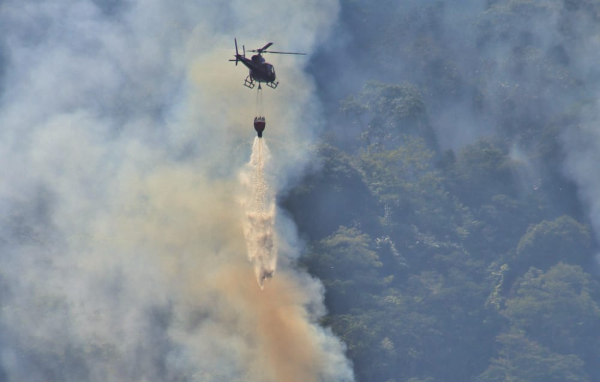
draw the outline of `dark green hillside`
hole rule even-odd
[[[324,103],[330,107],[327,140],[314,150],[324,167],[291,192],[285,202],[308,241],[309,249],[301,264],[324,283],[329,314],[323,322],[345,341],[359,382],[478,382],[599,381],[600,291],[594,254],[599,251],[586,203],[567,165],[566,137],[577,131],[600,77],[584,53],[600,33],[600,1],[527,0],[370,2],[359,0],[344,0],[338,32],[346,42],[331,52],[326,45],[312,63],[345,70],[315,73]],[[338,58],[344,49],[353,60],[351,64]],[[332,89],[327,84],[353,77]]]

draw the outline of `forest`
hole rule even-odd
[[[292,214],[309,249],[299,264],[324,283],[328,313],[321,321],[344,341],[358,381],[389,382],[550,382],[600,381],[600,286],[598,278],[597,240],[594,178],[598,178],[595,143],[598,73],[595,61],[600,33],[600,1],[580,0],[391,1],[344,0],[339,23],[310,65],[328,120],[319,143],[312,148],[320,167],[282,198],[281,203]]]

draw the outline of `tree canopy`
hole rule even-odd
[[[600,299],[594,254],[599,252],[595,236],[574,184],[564,171],[564,133],[579,126],[582,110],[600,76],[580,58],[598,30],[600,2],[592,0],[530,0],[369,2],[365,0],[344,0],[342,4],[339,31],[346,34],[349,50],[356,51],[351,68],[337,76],[337,72],[315,73],[318,83],[346,79],[350,71],[361,86],[345,92],[325,91],[324,100],[337,108],[327,127],[327,143],[320,142],[315,152],[322,169],[309,175],[284,201],[299,225],[300,233],[308,233],[308,251],[300,263],[325,284],[328,314],[323,320],[345,343],[359,381],[404,382],[478,382],[591,381],[600,380],[599,357]],[[332,57],[326,51],[319,53],[322,61]]]

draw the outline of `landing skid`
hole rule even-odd
[[[256,82],[254,81],[252,77],[249,76],[245,78],[244,83],[243,85],[251,89],[252,89],[256,86]],[[265,82],[265,85],[273,89],[276,89],[279,83],[280,82]],[[259,89],[261,89],[261,84],[259,81]]]
[[[244,86],[249,87],[247,88],[253,89],[255,86],[255,84],[253,80],[249,75],[244,81]]]

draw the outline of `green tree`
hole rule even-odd
[[[365,181],[364,177],[349,155],[330,145],[323,143],[313,148],[314,160],[320,167],[305,178],[301,185],[294,188],[286,197],[282,204],[287,209],[293,212],[296,222],[303,233],[308,234],[310,238],[319,240],[331,234],[341,226],[350,226],[359,222],[362,229],[368,232],[374,232],[379,208],[376,198],[372,194]]]
[[[426,139],[429,143],[433,143],[433,132],[428,122],[424,103],[420,93],[415,86],[407,83],[399,85],[395,84],[388,84],[372,81],[367,83],[362,91],[355,96],[351,96],[345,99],[341,104],[342,111],[361,127],[363,138],[370,149],[376,150],[393,148],[402,142],[404,135],[417,135]]]
[[[368,186],[373,194],[378,197],[384,212],[381,222],[386,230],[398,233],[402,230],[402,237],[398,240],[412,240],[414,229],[410,226],[426,227],[426,232],[432,232],[438,236],[450,235],[456,240],[460,235],[458,227],[465,226],[467,218],[462,209],[449,195],[444,186],[444,179],[440,171],[434,167],[433,158],[434,153],[428,149],[422,139],[405,135],[405,142],[394,149],[367,152],[363,152],[360,159],[360,167],[364,173]],[[392,238],[396,240],[396,234],[391,234]]]
[[[545,215],[546,211],[544,203],[533,195],[525,198],[516,199],[502,194],[492,196],[490,201],[480,207],[474,214],[477,222],[475,234],[470,236],[467,244],[470,251],[480,254],[491,261],[496,261],[515,248],[519,240],[527,231],[529,225],[540,221]]]
[[[586,264],[590,256],[590,245],[591,239],[589,231],[586,226],[567,216],[562,216],[552,221],[544,221],[529,228],[526,233],[519,241],[516,250],[516,254],[513,262],[515,266],[521,269],[526,269],[531,266],[543,269],[547,269],[560,261],[562,261],[573,264]]]
[[[600,355],[600,335],[598,331],[600,324],[600,307],[599,303],[600,289],[599,284],[578,266],[560,263],[544,273],[536,269],[532,269],[523,276],[515,285],[513,295],[506,300],[505,309],[503,313],[511,322],[515,326],[523,330],[528,337],[556,352],[577,355],[592,366]]]
[[[515,196],[517,191],[513,176],[512,168],[518,164],[512,161],[502,149],[492,142],[487,140],[480,140],[475,143],[467,146],[460,150],[451,171],[450,184],[451,188],[465,205],[477,208],[483,204],[488,204],[494,196],[499,195]]]
[[[360,298],[368,298],[367,293],[376,291],[383,285],[383,278],[379,277],[382,265],[377,254],[373,251],[371,238],[357,229],[341,226],[335,233],[321,240],[314,245],[311,251],[304,261],[311,272],[322,279],[327,289],[326,299],[333,312],[343,312],[348,310],[348,306]]]
[[[529,339],[521,332],[516,329],[496,337],[499,348],[498,356],[492,359],[488,368],[477,378],[477,382],[590,382],[583,369],[583,361],[574,355],[564,355],[553,353],[538,343]]]

